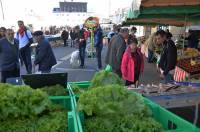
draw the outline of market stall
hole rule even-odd
[[[143,101],[140,102],[140,100],[137,96],[141,94],[137,88],[137,90],[130,88],[124,88],[122,81],[120,81],[119,77],[114,74],[110,72],[105,71],[101,71],[96,74],[90,82],[72,82],[68,83],[68,88],[74,96],[74,103],[76,110],[77,117],[79,130],[82,132],[86,132],[94,129],[95,128],[100,132],[106,130],[124,131],[122,130],[124,129],[132,131],[138,131],[142,129],[142,130],[147,131],[146,127],[148,127],[148,130],[151,130],[153,125],[156,131],[183,131],[198,132],[200,129],[195,129],[186,121],[165,110],[161,106],[169,106],[172,108],[174,104],[176,107],[179,103],[181,99],[180,97],[176,103],[176,97],[174,97],[170,100],[165,93],[173,92],[179,94],[184,93],[189,91],[193,93],[200,91],[200,89],[193,88],[189,88],[185,91],[182,87],[182,92],[178,89],[176,85],[162,85],[162,89],[159,88],[159,86],[152,85],[147,87],[146,89],[144,85],[140,90],[142,91],[147,89],[152,91],[148,93],[149,96],[144,97],[144,102],[153,113],[152,114],[153,119],[151,123],[147,121],[145,122],[138,122],[137,118],[134,118],[129,114],[134,111],[136,116],[143,107]],[[163,128],[158,127],[158,124],[154,126],[154,120],[158,121],[162,126]],[[163,103],[159,105],[155,104],[159,100]],[[131,125],[133,121],[137,124],[134,125],[127,126],[127,123]],[[188,104],[187,100],[183,100],[182,103]],[[127,118],[124,114],[125,113],[132,118]],[[151,97],[159,97],[153,100]],[[135,97],[130,98],[132,93]],[[140,121],[146,120],[141,117]],[[125,96],[124,91],[128,92]],[[115,120],[112,118],[108,118],[114,116]],[[155,93],[159,89],[159,93]],[[130,103],[126,102],[130,99]],[[143,124],[142,126],[138,125],[139,124]],[[138,101],[141,103],[136,103]],[[170,103],[165,103],[168,101]],[[135,128],[137,125],[137,130]],[[161,99],[157,99],[160,97]],[[150,88],[153,87],[154,89]],[[131,94],[128,94],[130,92]]]
[[[132,8],[128,14],[127,19],[124,24],[132,25],[136,24],[149,25],[166,25],[185,26],[185,31],[187,26],[199,22],[200,6],[200,0],[192,0],[188,1],[184,0],[167,0],[163,1],[159,0],[142,0],[140,4],[140,8],[135,10],[133,3]],[[193,90],[187,86],[191,87],[191,83],[187,83],[187,85],[181,87],[182,84],[175,82],[179,85],[172,86],[157,86],[157,90],[152,84],[142,90],[147,89],[147,93],[144,94],[146,97],[163,106],[167,108],[174,113],[175,113],[187,120],[193,123],[200,122],[198,118],[199,110],[199,102],[197,101],[200,97],[198,88],[193,88]],[[180,44],[177,44],[178,54],[178,62],[175,70],[174,79],[177,81],[191,81],[194,77],[198,77],[200,72],[199,67],[200,67],[199,62],[199,52],[195,50],[191,49],[184,51],[185,43],[186,43],[185,38],[186,34],[184,34],[183,38]],[[159,58],[160,54],[156,52],[156,57]],[[167,90],[163,90],[163,87],[166,87]]]
[[[195,124],[198,126],[200,126],[200,113],[199,109],[200,103],[200,89],[196,87],[181,86],[172,84],[160,84],[158,85],[154,84],[150,85],[151,84],[144,86],[145,85],[138,87],[140,88],[135,88],[132,86],[128,87],[128,89],[139,93],[156,103],[166,108],[174,113]]]
[[[199,78],[200,76],[200,53],[199,51],[195,49],[187,48],[187,49],[178,55],[178,60],[177,65],[175,69],[174,80],[178,82],[188,81],[192,81],[193,78]]]

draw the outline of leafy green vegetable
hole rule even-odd
[[[42,88],[40,88],[42,91],[47,92],[48,95],[51,96],[64,96],[68,95],[67,90],[62,86],[58,84],[57,85],[51,86],[46,86]]]
[[[63,132],[67,130],[67,113],[62,106],[53,104],[49,99],[47,94],[41,90],[39,89],[33,89],[28,86],[14,86],[7,84],[0,84],[0,122],[0,131],[3,132],[45,132],[43,131],[53,132],[58,131]]]
[[[41,116],[42,117],[25,118],[19,119],[21,118],[13,119],[8,119],[0,123],[0,131],[3,132],[42,132],[46,131],[51,132],[66,132],[67,128],[67,113],[64,111],[55,111],[57,112],[52,112],[48,114]]]
[[[98,87],[94,89],[92,89],[80,95],[80,97],[78,101],[78,109],[79,111],[83,111],[89,116],[95,115],[97,116],[112,115],[112,114],[116,115],[133,114],[137,114],[142,116],[151,114],[149,109],[148,108],[144,103],[142,97],[138,96],[135,96],[130,92],[123,87],[118,85],[109,85],[102,87]]]
[[[104,86],[91,89],[87,91],[80,95],[80,97],[78,101],[78,111],[82,111],[86,114],[85,127],[86,128],[84,128],[86,132],[91,132],[94,130],[97,132],[133,132],[158,132],[162,131],[162,126],[158,123],[151,117],[152,113],[149,108],[145,105],[142,97],[138,95],[135,95],[131,92],[126,89],[122,86],[116,85],[106,85],[108,86]]]
[[[95,131],[96,132],[161,132],[163,129],[161,125],[153,119],[150,117],[143,117],[142,119],[134,115],[127,115],[120,117],[118,116],[110,118],[100,117],[90,117],[86,119],[84,128],[85,132],[93,132],[94,129]]]
[[[76,84],[72,84],[71,86],[74,93],[74,94],[79,95],[83,93],[89,89],[90,88],[81,88],[77,85]]]
[[[103,70],[101,71],[96,73],[91,81],[91,86],[92,88],[100,86],[110,85],[113,84],[124,85],[124,83],[118,75],[112,72],[107,71]]]
[[[46,111],[48,111],[51,105],[51,101],[48,99],[48,95],[42,91],[38,89],[36,90],[33,89],[28,86],[14,86],[6,84],[0,84],[0,119],[3,120],[9,118],[28,117],[30,117],[41,114]]]

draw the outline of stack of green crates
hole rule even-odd
[[[187,121],[179,117],[165,109],[160,106],[145,98],[144,99],[145,103],[147,104],[152,111],[153,113],[153,117],[154,119],[162,124],[164,129],[164,132],[200,132],[200,129],[195,126]],[[73,90],[73,86],[74,84],[80,88],[81,89],[87,88],[90,86],[90,82],[70,82],[72,83],[68,83],[67,87],[70,92],[70,94],[72,97],[74,104],[74,110],[76,110],[77,103],[76,103],[79,97],[79,95],[74,94]],[[77,125],[78,129],[77,127],[78,132],[83,132],[83,125],[82,123],[84,119],[81,115],[80,117],[81,114],[76,111],[74,111],[76,115]]]
[[[71,96],[51,96],[49,97],[52,102],[58,104],[62,105],[63,106],[68,110],[69,110],[67,114],[68,114],[68,130],[65,131],[72,132],[78,132],[78,129],[76,117],[74,104],[73,100]]]

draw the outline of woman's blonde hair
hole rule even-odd
[[[156,39],[155,36],[156,38],[156,33],[152,33],[154,34],[151,34],[147,40],[145,41],[144,46],[145,44],[144,50],[146,51],[149,46],[149,45],[153,43],[154,45],[156,43]]]

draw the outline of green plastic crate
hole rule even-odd
[[[200,129],[195,126],[187,121],[181,118],[165,109],[149,100],[145,98],[144,99],[145,103],[148,105],[151,110],[152,110],[154,119],[162,124],[164,128],[164,132],[200,132]],[[87,88],[90,86],[90,82],[70,82],[72,83],[68,83],[68,89],[70,90],[71,94],[73,94],[72,88],[73,89],[71,85],[74,84],[75,84],[81,88]],[[84,118],[83,114],[79,113],[76,113],[77,117],[78,124],[79,130],[79,132],[83,132],[83,128],[82,125]],[[78,100],[78,97],[80,96],[72,95],[74,99],[74,100]],[[76,101],[74,101],[75,108],[77,105]]]
[[[79,97],[79,94],[75,94],[73,90],[73,85],[75,85],[82,89],[87,89],[90,85],[91,83],[88,81],[84,81],[80,82],[69,82],[67,86],[68,90],[70,93],[68,94],[73,95],[75,95],[73,96]]]
[[[73,97],[67,96],[50,96],[49,99],[53,102],[57,104],[59,104],[63,106],[68,110],[68,132],[80,132],[78,131],[77,118],[75,112],[75,108],[73,99],[71,98]]]
[[[105,69],[107,71],[112,72],[112,67],[109,65],[107,65]]]

